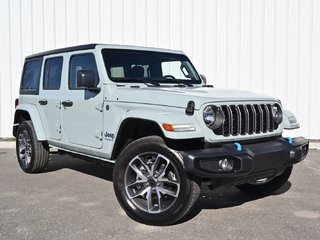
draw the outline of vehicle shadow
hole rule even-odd
[[[76,171],[93,176],[109,181],[112,181],[113,173],[113,165],[108,163],[104,164],[98,164],[94,162],[85,161],[85,160],[73,157],[69,155],[65,155],[51,154],[50,156],[48,165],[44,172],[52,172],[57,171],[63,169],[70,169]]]
[[[279,195],[284,193],[288,191],[291,187],[291,182],[287,181],[285,185],[271,195],[262,195],[248,194],[241,191],[234,187],[223,188],[215,190],[207,190],[202,192],[197,202],[192,209],[188,215],[178,222],[178,224],[186,222],[192,219],[198,215],[203,209],[211,209],[215,210],[220,209],[236,207],[248,202],[254,201],[259,199],[269,197],[273,195]]]
[[[270,195],[261,195],[247,194],[239,190],[235,187],[229,187],[227,188],[223,188],[212,190],[204,190],[202,191],[198,200],[191,211],[182,219],[174,225],[180,224],[188,221],[192,219],[198,215],[203,209],[210,209],[215,210],[234,207],[239,206],[245,203],[257,200],[263,198],[270,197]],[[44,172],[51,172],[58,171],[64,169],[69,169],[93,176],[109,181],[112,181],[113,171],[113,165],[107,163],[103,165],[97,164],[93,162],[89,162],[82,159],[76,158],[69,155],[65,155],[51,154],[49,164]],[[291,187],[291,182],[287,180],[287,183],[278,190],[271,195],[279,195],[284,193],[288,191]]]

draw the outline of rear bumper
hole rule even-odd
[[[181,152],[184,162],[186,170],[189,174],[202,178],[240,178],[254,176],[259,177],[259,173],[264,173],[268,172],[273,174],[277,174],[277,172],[282,172],[284,168],[285,168],[301,161],[305,158],[308,152],[309,144],[308,140],[302,137],[297,137],[289,140],[284,138],[279,138],[275,140],[260,143],[243,145],[236,147],[234,143],[228,143],[216,148],[210,148],[197,150],[193,150]],[[221,168],[221,160],[223,160],[227,159],[232,162],[233,166],[232,170],[228,171],[223,171]]]

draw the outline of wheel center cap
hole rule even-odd
[[[149,177],[147,181],[151,187],[155,187],[157,184],[157,179],[153,177]]]

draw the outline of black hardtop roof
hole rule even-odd
[[[26,60],[30,59],[44,56],[54,54],[69,52],[74,51],[85,50],[89,49],[93,49],[99,44],[84,44],[86,45],[81,45],[69,47],[52,50],[47,51],[34,54],[30,55],[26,57]]]

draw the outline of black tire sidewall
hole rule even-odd
[[[168,225],[178,221],[183,214],[189,198],[191,184],[189,179],[187,177],[184,168],[176,154],[166,147],[166,145],[160,142],[138,141],[140,142],[134,142],[127,146],[120,155],[115,165],[113,183],[114,181],[114,190],[120,204],[129,216],[135,220],[146,224],[159,225]],[[180,181],[180,192],[178,197],[175,202],[170,208],[163,212],[158,214],[151,214],[144,211],[135,206],[127,196],[124,185],[124,177],[126,169],[130,161],[136,156],[145,152],[154,152],[162,154],[170,160],[175,167],[179,175]],[[129,201],[132,204],[128,204]]]
[[[33,128],[30,127],[26,122],[22,122],[19,126],[17,131],[16,146],[16,151],[18,162],[22,170],[28,173],[32,172],[35,162],[35,142],[33,141],[37,141],[34,138],[35,133]],[[31,141],[31,147],[32,151],[31,156],[31,160],[29,164],[30,165],[25,166],[22,164],[19,153],[19,134],[24,130],[26,130],[28,133],[30,137]]]

